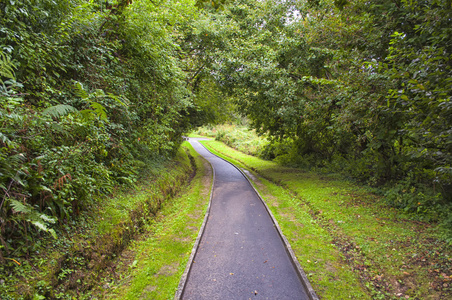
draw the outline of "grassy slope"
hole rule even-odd
[[[124,279],[107,293],[103,295],[108,298],[125,299],[170,299],[174,297],[179,281],[185,268],[200,227],[204,217],[209,199],[212,173],[209,164],[202,160],[189,144],[185,144],[196,161],[197,172],[188,189],[183,192],[162,208],[154,222],[145,230],[152,233],[133,243],[120,259],[122,267],[121,273]]]
[[[257,188],[268,204],[281,226],[284,233],[290,242],[302,266],[308,275],[313,286],[321,298],[328,299],[378,299],[399,298],[414,299],[450,299],[451,295],[450,284],[452,277],[450,250],[430,233],[430,225],[400,218],[396,210],[383,206],[379,198],[348,182],[294,169],[281,167],[274,163],[244,154],[215,141],[203,142],[208,148],[240,166],[254,171],[260,175],[258,180],[254,181]]]
[[[150,167],[151,174],[133,189],[118,191],[109,198],[99,199],[99,206],[92,208],[91,216],[85,215],[80,216],[78,223],[60,229],[57,240],[48,238],[37,241],[42,244],[42,251],[31,255],[28,259],[15,258],[21,265],[11,262],[11,266],[0,266],[0,299],[45,298],[72,299],[81,299],[90,298],[94,295],[101,295],[116,286],[116,282],[121,280],[127,275],[121,274],[128,270],[128,265],[123,270],[118,256],[128,255],[127,246],[131,244],[136,246],[135,239],[146,233],[158,232],[164,229],[163,222],[174,223],[177,216],[165,219],[161,216],[168,214],[168,208],[173,207],[181,211],[187,211],[186,203],[179,203],[181,198],[173,199],[174,195],[179,194],[181,189],[185,191],[194,169],[187,152],[190,145],[181,148],[174,160]],[[198,158],[193,161],[197,164],[198,174],[192,182],[199,185],[199,178],[205,171]],[[193,156],[197,155],[192,149],[188,151]],[[160,286],[166,286],[165,282]]]

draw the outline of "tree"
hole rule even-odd
[[[193,94],[187,83],[187,72],[182,69],[183,62],[180,58],[181,49],[177,42],[180,30],[198,14],[193,1],[164,1],[157,4],[145,0],[97,1],[71,0],[61,1],[5,1],[0,4],[0,42],[2,46],[0,68],[0,122],[1,126],[0,147],[0,205],[1,253],[28,251],[33,248],[32,238],[44,231],[50,232],[56,220],[65,223],[74,218],[93,203],[94,195],[109,193],[114,185],[134,183],[149,168],[150,162],[170,158],[182,141],[181,135],[189,129],[192,123],[187,113],[193,106]]]
[[[275,140],[284,139],[294,144],[290,159],[306,164],[335,166],[372,185],[392,184],[395,190],[388,198],[394,205],[417,211],[421,202],[425,208],[445,206],[451,183],[450,100],[450,25],[448,21],[451,7],[447,1],[340,1],[287,1],[281,2],[240,0],[226,6],[224,10],[212,12],[197,26],[204,56],[209,58],[209,68],[222,89],[235,97],[237,106],[251,121],[251,126],[263,134],[267,134]],[[443,200],[437,195],[441,191]]]

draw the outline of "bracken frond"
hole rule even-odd
[[[77,112],[78,110],[72,106],[70,105],[60,104],[48,108],[43,111],[43,115],[48,115],[54,118],[56,118],[64,116],[69,114],[73,112]]]

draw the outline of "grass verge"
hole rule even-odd
[[[405,219],[396,209],[385,206],[380,198],[370,193],[363,188],[333,177],[280,166],[273,162],[263,160],[247,155],[216,141],[203,141],[204,145],[213,152],[243,168],[254,171],[254,184],[267,203],[289,241],[299,261],[319,296],[324,299],[451,299],[452,263],[451,248],[435,237],[430,224]]]

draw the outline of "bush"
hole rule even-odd
[[[4,254],[27,252],[28,245],[19,243],[40,235],[42,231],[53,233],[51,229],[54,223],[68,223],[93,203],[93,195],[108,194],[117,184],[133,184],[139,176],[144,176],[152,161],[172,157],[182,141],[181,134],[189,128],[191,122],[183,113],[191,106],[191,92],[187,89],[180,61],[175,59],[178,48],[173,40],[173,28],[168,29],[168,13],[179,14],[143,1],[118,1],[117,5],[108,7],[101,1],[66,0],[62,1],[39,0],[1,1],[0,8],[0,124],[0,232],[0,262]],[[148,15],[159,15],[150,23]]]

